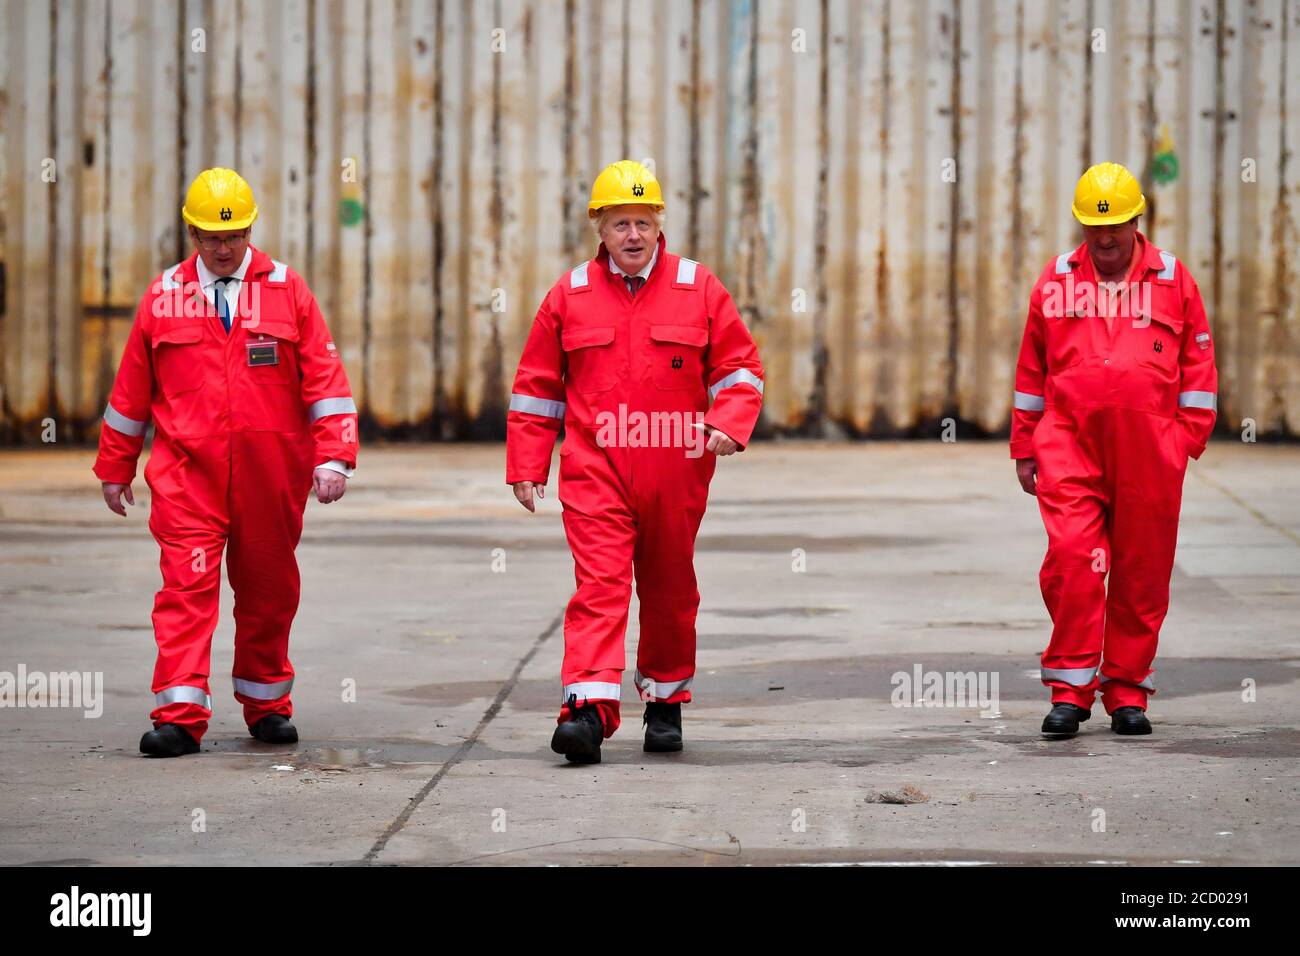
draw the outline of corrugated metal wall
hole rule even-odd
[[[1141,171],[1151,207],[1144,230],[1191,266],[1212,314],[1221,369],[1221,422],[1255,418],[1262,433],[1300,432],[1300,324],[1295,295],[1300,108],[1300,0],[636,0],[157,0],[5,0],[0,59],[0,222],[3,437],[32,440],[48,415],[74,437],[93,435],[136,302],[152,276],[186,252],[177,208],[191,175],[210,164],[234,165],[253,183],[262,212],[253,241],[306,274],[329,321],[370,424],[391,434],[431,437],[500,435],[513,367],[540,297],[562,271],[590,253],[584,196],[597,170],[616,158],[652,159],[667,190],[669,243],[716,269],[743,308],[768,365],[767,429],[880,435],[930,431],[947,414],[984,432],[1007,426],[1014,360],[1030,285],[1046,259],[1078,242],[1068,208],[1073,182],[1087,164],[1109,158]],[[1172,184],[1152,182],[1151,159],[1171,146],[1180,167]]]

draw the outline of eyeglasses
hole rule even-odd
[[[223,247],[234,248],[248,240],[249,236],[248,230],[235,235],[226,235],[220,236],[204,234],[196,230],[195,237],[197,244],[206,251],[214,251]]]

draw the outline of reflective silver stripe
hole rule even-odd
[[[200,687],[177,685],[156,693],[156,705],[160,707],[174,703],[192,703],[211,710],[211,697]]]
[[[516,411],[560,419],[564,418],[566,406],[565,402],[545,399],[514,393],[510,398],[509,411]]]
[[[764,388],[763,380],[747,370],[741,369],[731,373],[711,386],[709,390],[710,398],[715,398],[721,390],[739,384],[747,384],[752,386],[762,395]]]
[[[1184,407],[1203,408],[1213,410],[1217,410],[1217,396],[1214,392],[1192,390],[1180,393],[1178,403],[1180,408]]]
[[[323,417],[338,414],[355,414],[357,410],[354,401],[351,397],[338,397],[318,400],[311,405],[308,410],[309,421],[313,422]]]
[[[1045,407],[1045,400],[1044,396],[1016,391],[1014,393],[1014,407],[1019,410],[1026,411],[1042,411]]]
[[[181,287],[181,283],[174,279],[175,274],[180,268],[182,264],[178,263],[170,267],[163,272],[161,279],[161,287],[163,291],[172,291]]]
[[[1057,274],[1062,274],[1069,273],[1073,270],[1069,263],[1069,258],[1072,253],[1062,253],[1057,257],[1055,270]]]
[[[588,275],[587,273],[589,261],[573,268],[570,272],[571,284],[571,288],[576,288],[588,286]]]
[[[651,678],[644,676],[637,670],[634,675],[634,682],[645,696],[657,699],[666,699],[689,688],[693,682],[693,677],[675,681],[656,681]]]
[[[103,418],[106,424],[123,434],[135,437],[143,435],[147,426],[147,421],[138,421],[121,414],[109,403],[106,407]]]
[[[686,284],[693,284],[695,280],[696,268],[698,264],[696,261],[685,258],[680,258],[679,263],[676,280],[677,283]]]
[[[1154,693],[1156,689],[1152,680],[1151,675],[1149,675],[1141,681],[1133,685],[1145,689]],[[1125,680],[1121,678],[1111,678],[1103,674],[1100,677],[1100,683],[1116,680]],[[1132,684],[1131,680],[1123,682]]]
[[[581,682],[563,685],[561,702],[566,702],[569,696],[576,695],[579,701],[586,700],[621,700],[621,684],[606,682]]]
[[[1098,667],[1086,668],[1072,668],[1062,669],[1041,667],[1040,676],[1043,681],[1056,680],[1080,687],[1085,686],[1092,682],[1098,671]]]
[[[237,678],[233,678],[233,685],[235,692],[254,699],[263,700],[274,700],[288,694],[294,683],[293,678],[283,681],[272,683],[261,683]]]
[[[269,277],[269,281],[279,283],[285,282],[287,277],[287,266],[285,263],[272,259],[273,269]]]
[[[1160,279],[1173,279],[1175,272],[1176,258],[1170,254],[1162,251],[1160,254],[1164,267],[1156,276]]]

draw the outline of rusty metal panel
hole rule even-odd
[[[760,345],[769,374],[763,433],[864,436],[931,433],[950,417],[979,435],[1005,432],[1014,364],[1029,287],[1046,262],[1081,239],[1068,207],[1074,181],[1087,163],[1112,158],[1139,172],[1150,204],[1143,231],[1190,267],[1205,297],[1219,348],[1221,429],[1234,432],[1249,418],[1262,436],[1300,434],[1300,322],[1296,286],[1300,55],[1300,0],[664,0],[652,7],[623,0],[220,0],[4,0],[0,49],[0,438],[38,441],[42,420],[55,418],[61,437],[92,438],[138,300],[151,276],[189,252],[178,210],[188,179],[208,164],[236,165],[253,183],[261,209],[255,242],[307,276],[338,343],[369,429],[398,437],[499,437],[511,375],[539,301],[562,271],[592,252],[585,193],[600,167],[623,156],[651,162],[664,182],[672,248],[707,263],[727,284]],[[1177,177],[1154,176],[1156,155],[1177,157]]]

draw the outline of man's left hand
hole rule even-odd
[[[319,502],[327,504],[342,498],[346,490],[347,478],[342,474],[326,467],[317,467],[313,474],[313,486]]]
[[[733,454],[739,450],[738,444],[724,433],[710,425],[704,424],[697,427],[702,427],[708,436],[706,450],[718,456],[727,456]]]

